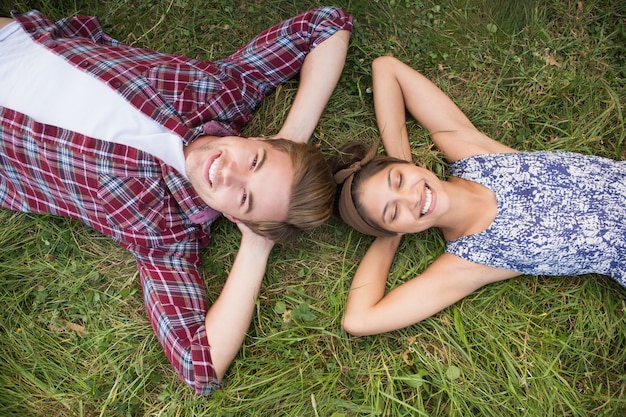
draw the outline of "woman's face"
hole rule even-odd
[[[428,170],[409,163],[399,163],[389,165],[371,177],[361,182],[357,191],[357,196],[364,214],[376,224],[389,231],[402,234],[407,233],[416,233],[437,225],[437,221],[447,210],[449,206],[449,200],[443,188],[444,183],[435,174]]]

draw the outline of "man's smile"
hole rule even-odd
[[[221,159],[222,153],[220,152],[208,160],[207,164],[207,168],[208,172],[206,176],[210,187],[213,188],[216,181],[217,174],[220,166],[217,162]]]

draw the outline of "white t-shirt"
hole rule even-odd
[[[185,175],[185,165],[182,139],[135,108],[122,97],[109,87],[90,75],[77,69],[63,59],[32,40],[15,21],[0,29],[0,105],[23,113],[42,123],[49,124],[99,139],[124,144],[152,154],[178,170],[181,174]]]

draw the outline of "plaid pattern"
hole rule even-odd
[[[131,252],[137,261],[148,317],[168,358],[183,380],[199,394],[210,393],[220,386],[213,370],[204,322],[208,308],[204,283],[198,272],[200,249],[209,243],[209,225],[219,214],[202,202],[184,177],[152,155],[124,145],[102,141],[60,128],[40,123],[24,114],[0,106],[0,204],[5,209],[38,213],[47,213],[75,218],[109,236]],[[319,8],[305,13],[266,30],[243,48],[226,59],[212,63],[127,46],[106,35],[95,17],[72,17],[54,23],[36,11],[13,16],[34,40],[111,87],[142,112],[182,138],[186,144],[203,134],[222,135],[238,134],[260,101],[278,85],[294,77],[308,52],[338,30],[352,30],[351,16],[337,8]]]

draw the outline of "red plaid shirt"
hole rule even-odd
[[[36,121],[24,114],[0,106],[0,202],[3,208],[19,211],[54,214],[78,219],[115,240],[136,257],[149,319],[168,358],[184,381],[199,393],[209,393],[220,386],[213,369],[204,323],[208,307],[204,283],[198,272],[200,249],[209,243],[209,225],[219,214],[202,202],[186,179],[174,169],[151,155],[128,146],[100,140]],[[227,59],[212,63],[127,46],[106,35],[95,17],[71,17],[55,23],[36,11],[13,16],[33,39],[71,64],[107,84],[142,112],[182,138],[185,144],[202,135],[237,135],[265,95],[297,74],[307,53],[338,30],[352,30],[351,16],[337,8],[322,8],[307,12],[268,29]]]

